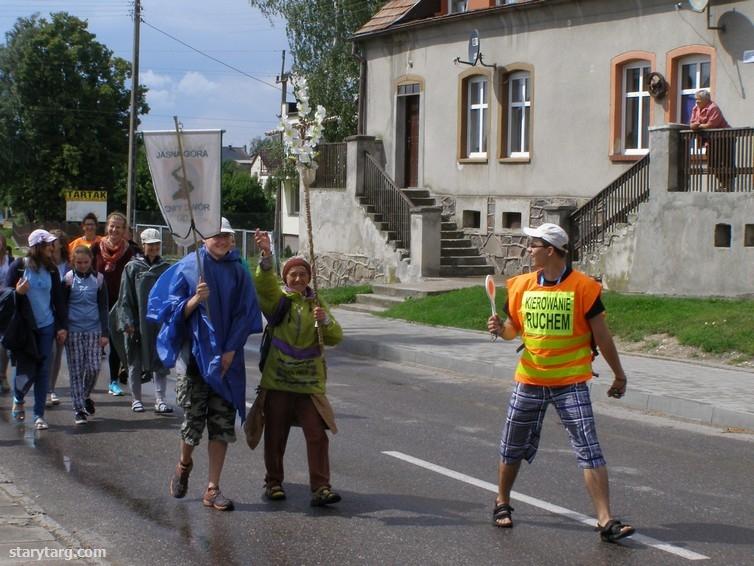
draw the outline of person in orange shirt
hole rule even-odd
[[[81,224],[84,234],[80,237],[70,242],[68,246],[69,252],[69,256],[73,256],[73,251],[80,245],[90,247],[102,238],[96,233],[98,222],[97,216],[93,212],[89,212],[84,217]]]
[[[599,444],[587,381],[592,377],[593,342],[598,347],[614,374],[614,380],[607,395],[619,399],[625,394],[627,380],[611,335],[605,321],[600,284],[587,275],[571,269],[566,262],[568,235],[561,227],[547,222],[535,229],[524,228],[524,233],[531,238],[528,247],[534,271],[511,278],[507,283],[508,297],[505,323],[496,314],[488,319],[487,329],[494,335],[510,340],[521,334],[524,348],[515,372],[515,384],[501,438],[497,497],[493,513],[493,524],[504,529],[512,527],[511,491],[523,459],[531,463],[536,454],[546,409],[552,403],[569,436],[597,515],[597,528],[603,541],[613,542],[634,533],[635,528],[612,517],[609,502],[609,487],[606,463]]]

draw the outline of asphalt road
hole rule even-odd
[[[239,430],[239,440],[229,451],[221,487],[236,503],[236,512],[222,513],[204,508],[200,502],[208,465],[203,446],[197,450],[187,498],[178,501],[168,496],[167,484],[178,455],[180,418],[131,413],[128,399],[96,394],[97,417],[85,427],[75,427],[65,404],[48,412],[51,429],[40,433],[9,423],[9,398],[1,400],[0,450],[3,465],[23,491],[65,527],[96,547],[107,548],[108,561],[117,564],[506,564],[645,564],[685,564],[698,560],[708,564],[752,564],[754,560],[754,439],[619,408],[620,401],[597,402],[599,435],[608,460],[614,514],[636,526],[639,535],[621,544],[604,544],[587,524],[594,515],[565,433],[552,412],[547,418],[539,453],[533,465],[524,464],[517,484],[513,530],[500,530],[491,525],[499,433],[510,384],[341,355],[335,349],[329,353],[329,393],[341,431],[331,439],[332,481],[344,500],[332,509],[310,508],[305,447],[300,429],[293,429],[286,459],[286,502],[269,503],[262,498],[264,468],[261,450],[249,451]],[[256,382],[254,353],[249,353],[249,400]]]

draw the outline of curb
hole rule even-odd
[[[378,359],[391,362],[421,366],[477,377],[511,380],[511,369],[502,365],[473,359],[426,353],[414,348],[396,346],[367,340],[350,338],[346,335],[338,347],[350,354]],[[644,411],[662,413],[668,416],[695,421],[707,425],[724,428],[743,429],[748,432],[754,432],[754,414],[738,412],[720,408],[707,403],[670,396],[661,396],[630,388],[620,402],[628,407]],[[594,401],[605,397],[610,386],[605,379],[590,381],[590,390]]]
[[[93,547],[85,542],[67,530],[59,523],[47,515],[43,509],[21,491],[4,469],[0,468],[0,489],[10,500],[24,508],[25,514],[17,518],[24,522],[20,527],[40,527],[49,533],[55,540],[46,542],[62,544],[66,548],[82,549]],[[76,558],[74,562],[104,566],[110,565],[107,561],[97,558]]]

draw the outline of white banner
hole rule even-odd
[[[143,136],[149,167],[159,206],[177,244],[187,246],[194,243],[191,227],[190,202],[196,231],[199,238],[207,238],[219,233],[221,221],[221,130],[188,130],[181,133],[186,173],[186,185],[189,195],[185,193],[177,133],[173,131],[144,131]]]

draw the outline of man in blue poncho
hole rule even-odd
[[[233,231],[227,219],[223,218],[220,233],[204,240],[204,247],[188,255],[161,276],[149,295],[148,318],[162,324],[157,340],[158,354],[165,367],[177,367],[176,397],[184,412],[180,460],[170,481],[170,492],[173,497],[182,498],[187,494],[189,475],[193,466],[192,453],[200,441],[205,425],[208,431],[208,453],[209,461],[208,486],[203,497],[203,505],[220,510],[233,510],[233,502],[221,494],[219,483],[228,443],[235,441],[235,412],[245,419],[245,367],[243,349],[249,334],[261,331],[261,318],[251,277],[241,263],[238,251],[231,249]],[[203,266],[203,280],[199,276],[196,253]]]

